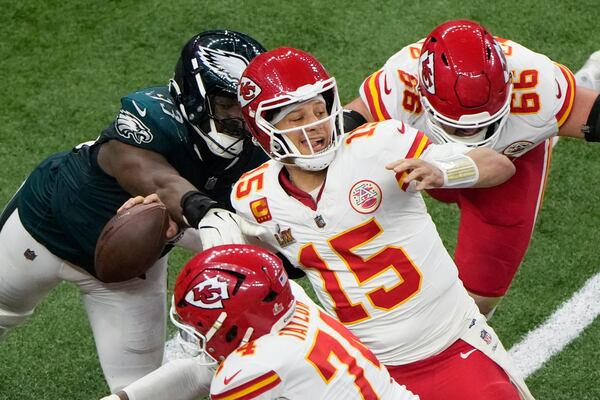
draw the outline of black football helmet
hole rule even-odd
[[[169,85],[170,91],[185,119],[206,143],[211,152],[221,157],[231,159],[237,157],[243,150],[245,143],[250,143],[250,135],[242,118],[241,109],[237,100],[237,89],[240,77],[245,68],[254,57],[267,50],[259,43],[245,34],[229,30],[212,30],[197,34],[188,41],[183,48],[175,69],[175,74]]]

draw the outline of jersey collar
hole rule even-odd
[[[280,170],[278,178],[280,185],[287,194],[296,199],[306,206],[310,208],[315,212],[317,208],[317,204],[321,197],[326,181],[326,177],[318,193],[317,197],[316,202],[310,194],[300,189],[291,182],[289,175],[289,173],[285,167]]]

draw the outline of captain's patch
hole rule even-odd
[[[376,211],[381,202],[382,196],[381,190],[376,183],[368,180],[362,180],[353,185],[349,193],[349,200],[350,204],[354,210],[361,214],[367,214]]]

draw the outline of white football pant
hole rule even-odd
[[[160,259],[146,272],[146,279],[138,278],[119,283],[103,283],[84,271],[55,256],[33,238],[23,227],[16,210],[9,218],[0,232],[0,337],[9,329],[22,323],[32,314],[37,304],[55,287],[62,281],[72,282],[79,287],[93,333],[102,369],[111,391],[115,392],[159,367],[162,363],[166,331],[166,284],[167,256]]]

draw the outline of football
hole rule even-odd
[[[169,216],[165,206],[160,203],[152,203],[148,204],[138,204],[117,214],[106,223],[97,241],[95,251],[95,268],[98,279],[104,282],[122,282],[142,275],[150,268],[163,252],[166,242],[166,232],[169,225]]]

